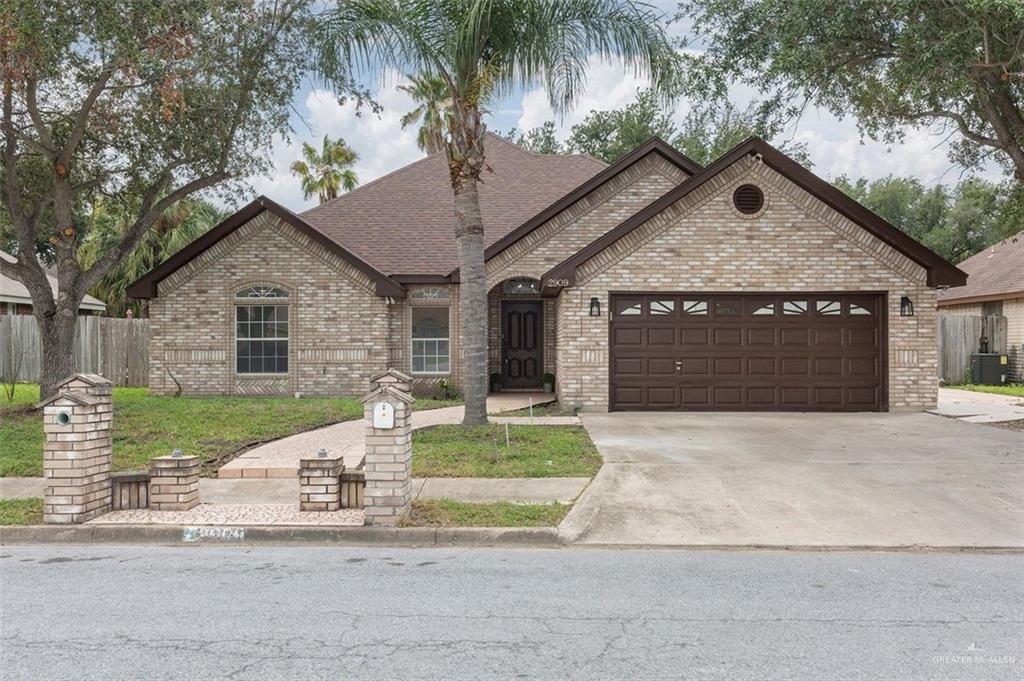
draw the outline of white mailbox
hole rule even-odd
[[[387,402],[377,402],[373,408],[373,427],[377,429],[394,429],[394,406]]]

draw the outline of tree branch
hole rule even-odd
[[[72,130],[57,159],[57,163],[67,166],[84,136],[88,126],[89,116],[95,103],[103,92],[107,83],[114,72],[113,68],[108,66],[100,72],[98,79],[93,85],[78,111],[73,118],[74,124]]]
[[[39,110],[37,99],[37,82],[33,76],[26,79],[26,108],[29,116],[35,128],[39,140],[34,142],[54,160],[59,151],[53,141],[50,131],[43,120]]]

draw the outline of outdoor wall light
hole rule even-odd
[[[913,303],[909,296],[902,296],[900,303],[900,317],[914,317],[914,308]]]
[[[595,317],[599,317],[601,314],[601,308],[600,301],[598,297],[592,297],[590,300],[589,316]]]
[[[317,457],[320,458],[327,458],[328,453],[326,449],[324,448],[319,448],[317,451]]]

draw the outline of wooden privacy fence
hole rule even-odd
[[[149,322],[145,319],[126,319],[91,316],[78,317],[76,337],[73,350],[75,372],[100,374],[118,386],[144,387],[148,385],[148,354]],[[38,382],[41,374],[42,358],[38,328],[34,317],[27,315],[2,315],[0,319],[0,379],[8,381]]]
[[[976,316],[940,314],[939,321],[939,335],[940,379],[947,384],[962,384],[968,380],[971,355],[979,351],[980,337],[985,336],[988,340],[988,352],[1007,353],[1007,319],[1002,316]]]

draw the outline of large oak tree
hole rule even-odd
[[[23,283],[31,294],[43,352],[41,393],[44,398],[73,370],[72,348],[77,310],[84,295],[130,254],[166,211],[183,198],[267,169],[271,134],[288,128],[289,105],[303,69],[303,25],[306,0],[66,0],[6,0],[0,7],[0,73],[2,80],[2,164],[0,185],[5,222],[15,235],[18,263],[1,263],[3,274]],[[91,209],[101,200],[112,212],[130,212],[120,234],[84,267],[77,251],[86,238]],[[56,295],[50,288],[36,247],[45,243],[59,283]]]

